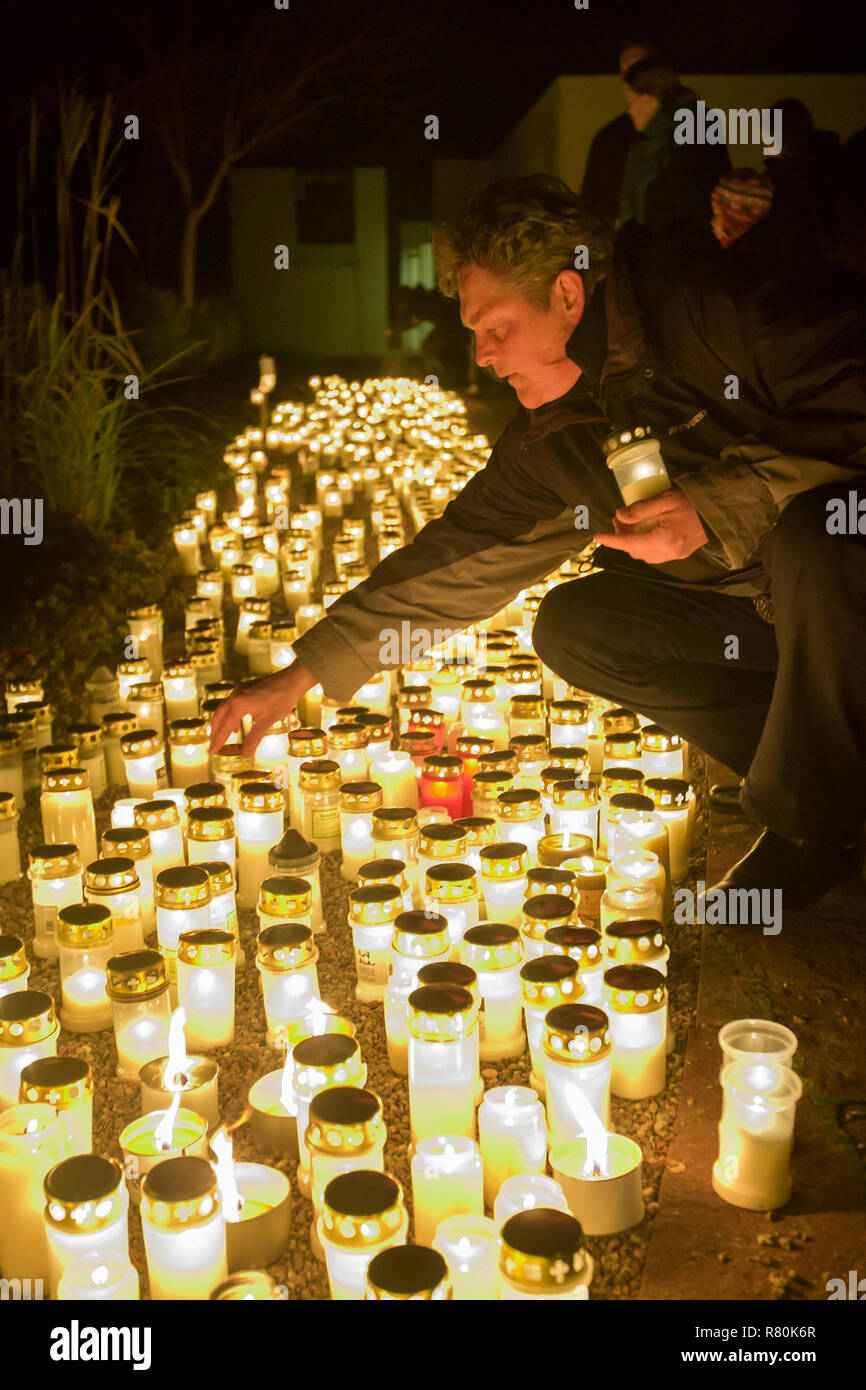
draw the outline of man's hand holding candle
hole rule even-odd
[[[688,557],[707,543],[708,537],[693,502],[682,490],[674,488],[654,497],[621,507],[614,514],[615,533],[597,533],[593,539],[600,545],[624,551],[636,559],[656,564]]]

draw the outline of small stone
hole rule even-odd
[[[481,1070],[481,1077],[486,1080],[496,1080],[498,1076],[496,1069],[487,1067]]]
[[[717,1257],[718,1261],[722,1264],[726,1264],[730,1262],[731,1258],[730,1255],[725,1252],[718,1252]]]

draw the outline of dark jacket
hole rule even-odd
[[[628,114],[623,114],[608,123],[593,138],[588,155],[580,194],[581,198],[592,211],[613,221],[617,214],[621,178],[629,150],[636,137],[635,128]]]
[[[603,456],[602,441],[610,431],[643,423],[655,427],[672,481],[692,497],[708,533],[709,543],[686,560],[650,566],[601,549],[605,561],[658,581],[753,595],[767,588],[759,548],[789,498],[805,490],[852,477],[866,469],[866,394],[864,388],[866,306],[860,277],[816,266],[813,277],[765,280],[753,258],[727,256],[712,238],[681,227],[656,242],[632,221],[618,232],[610,273],[598,284],[566,350],[583,371],[576,385],[562,397],[536,410],[518,409],[493,447],[487,464],[409,546],[387,557],[365,581],[331,606],[326,617],[295,643],[296,653],[334,699],[349,699],[372,673],[397,663],[382,660],[383,632],[409,622],[411,630],[462,629],[497,612],[525,587],[539,581],[584,548],[594,531],[608,531],[620,498]],[[589,528],[575,529],[575,506],[588,506]]]

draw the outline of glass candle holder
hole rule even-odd
[[[322,1211],[317,1223],[317,1232],[325,1255],[332,1300],[364,1300],[367,1267],[374,1256],[393,1245],[404,1244],[408,1230],[408,1220],[399,1183],[389,1175],[375,1171],[362,1170],[338,1175],[328,1183],[323,1196]]]
[[[188,812],[187,827],[187,849],[189,863],[199,865],[205,861],[219,860],[229,865],[234,874],[236,863],[236,844],[234,815],[227,806],[213,805],[193,808]]]
[[[580,978],[578,962],[566,956],[547,955],[528,959],[520,968],[520,974],[523,1008],[532,1067],[530,1085],[545,1097],[544,1029],[547,1012],[558,1005],[575,1003],[582,998],[583,988]]]
[[[316,966],[318,955],[310,928],[300,923],[288,922],[283,925],[271,926],[262,929],[259,934],[256,964],[261,976],[267,1027],[267,1039],[270,1046],[293,1044],[304,1022],[311,1000],[319,998],[319,987]]]
[[[512,1176],[545,1173],[547,1157],[547,1135],[544,1110],[536,1092],[529,1087],[509,1086],[496,1086],[486,1092],[478,1113],[479,1141],[484,1170],[484,1201],[491,1209],[503,1183]]]
[[[186,1011],[185,1035],[187,1046],[205,1051],[228,1045],[234,1039],[235,1023],[235,971],[236,941],[233,932],[210,928],[182,931],[178,939],[178,1003]]]
[[[412,1142],[442,1134],[459,1134],[475,1138],[475,1099],[479,1060],[478,1045],[477,1006],[470,991],[458,986],[425,985],[410,994],[407,1006],[410,1115]]]
[[[448,1267],[443,1254],[429,1247],[405,1244],[386,1249],[374,1257],[367,1269],[365,1299],[373,1301],[403,1301],[414,1300],[437,1301],[451,1299],[452,1291]]]
[[[283,831],[284,795],[280,789],[267,782],[250,782],[242,786],[239,797],[239,807],[236,819],[238,842],[238,875],[239,881],[238,900],[240,907],[254,907],[257,903],[262,882],[269,874],[269,851],[282,839]]]
[[[611,1084],[612,1028],[607,1013],[594,1006],[580,1003],[559,1005],[552,1009],[545,1018],[543,1047],[548,1129],[551,1146],[584,1135],[588,1112],[594,1112],[609,1130]]]
[[[484,1203],[481,1155],[474,1141],[463,1135],[438,1135],[419,1140],[411,1160],[413,1200],[413,1229],[416,1244],[430,1244],[442,1219],[459,1214],[483,1216]]]
[[[23,940],[15,935],[3,934],[0,937],[0,997],[27,989],[31,969],[27,959]]]
[[[372,827],[373,854],[376,858],[400,860],[404,864],[407,881],[413,894],[413,899],[419,906],[421,901],[420,872],[418,861],[420,834],[416,811],[410,806],[385,807],[373,812]]]
[[[502,1243],[500,1259],[501,1299],[507,1301],[530,1299],[563,1299],[573,1301],[587,1301],[593,1263],[583,1247],[583,1233],[580,1223],[568,1213],[551,1209],[540,1208],[518,1213],[508,1219],[502,1227]]]
[[[164,739],[165,721],[162,697],[162,688],[159,682],[149,680],[132,685],[128,692],[125,704],[129,713],[136,718],[139,729],[152,729],[161,741]]]
[[[21,990],[0,997],[0,1111],[18,1103],[21,1071],[30,1063],[44,1057],[56,1055],[60,1026],[56,1018],[52,997],[42,991]]]
[[[369,773],[369,766],[367,752],[368,730],[362,725],[353,722],[333,725],[327,733],[327,744],[328,758],[336,762],[340,770],[340,781],[344,783],[367,780]]]
[[[500,805],[499,798],[505,792],[512,789],[515,778],[514,772],[502,768],[481,766],[471,779],[471,811],[474,816],[491,816],[499,822]]]
[[[310,924],[317,935],[325,931],[320,878],[320,855],[316,846],[303,838],[297,830],[291,828],[284,832],[282,840],[269,851],[269,865],[271,876],[301,878],[308,883],[312,891]]]
[[[214,1168],[205,1159],[193,1156],[182,1156],[163,1160],[147,1173],[142,1184],[141,1217],[148,1271],[150,1297],[155,1300],[186,1300],[207,1298],[214,1287],[228,1275],[225,1224]]]
[[[288,811],[291,825],[298,830],[302,830],[302,804],[299,787],[300,770],[303,763],[309,760],[323,760],[327,745],[325,733],[321,729],[301,728],[289,730],[287,738],[287,752],[286,763],[288,784],[286,790]]]
[[[529,852],[525,845],[516,841],[483,846],[480,852],[482,889],[489,919],[519,927],[522,907],[525,896],[529,863]]]
[[[457,818],[463,813],[465,795],[464,788],[464,767],[462,758],[445,754],[435,754],[423,759],[419,788],[421,804],[427,806],[442,806],[453,820]]]
[[[642,772],[636,768],[612,766],[602,771],[599,791],[600,807],[599,815],[598,854],[609,857],[608,834],[611,802],[613,798],[625,795],[643,795],[644,778]]]
[[[357,881],[359,867],[373,856],[372,821],[373,813],[382,806],[383,789],[373,781],[343,782],[339,797],[342,859],[341,866],[342,877],[352,882]]]
[[[386,986],[384,998],[384,1017],[388,1058],[392,1069],[399,1075],[408,1075],[408,1034],[406,1010],[409,996],[418,986],[418,970],[430,961],[447,959],[451,949],[447,918],[439,914],[412,910],[402,912],[395,918],[392,942],[393,969]]]
[[[573,781],[562,781],[554,785],[552,796],[551,826],[554,833],[568,832],[589,837],[590,843],[587,852],[593,855],[597,842],[599,813],[597,788],[591,783],[584,786],[576,786]]]
[[[93,1078],[89,1063],[83,1058],[72,1056],[63,1057],[49,1056],[30,1063],[22,1070],[20,1080],[19,1105],[50,1104],[59,1114],[65,1126],[69,1142],[64,1156],[91,1153],[92,1143]]]
[[[602,937],[597,929],[579,924],[551,928],[545,935],[543,950],[544,955],[566,955],[577,961],[581,983],[584,988],[582,1002],[601,1006],[603,999],[603,974],[607,964],[604,954]]]
[[[209,874],[199,865],[162,870],[156,876],[155,885],[158,941],[160,950],[165,958],[169,981],[176,986],[177,980],[177,958],[179,937],[182,932],[207,929],[210,925],[210,903],[211,891]]]
[[[733,1063],[752,1064],[760,1068],[778,1067],[791,1068],[792,1060],[798,1045],[796,1035],[784,1025],[772,1021],[753,1019],[743,1019],[727,1023],[719,1030],[718,1039],[723,1055],[723,1067]],[[750,1084],[759,1088],[767,1079],[762,1071],[751,1076]]]
[[[549,712],[549,739],[551,744],[564,747],[581,746],[585,747],[590,734],[590,712],[588,702],[581,700],[562,699],[551,701]]]
[[[169,985],[166,962],[157,951],[143,950],[113,956],[106,967],[108,996],[111,1000],[118,1060],[117,1075],[123,1080],[136,1081],[143,1065],[167,1052],[170,1017]]]
[[[69,1152],[68,1130],[54,1106],[40,1104],[15,1104],[0,1113],[0,1209],[4,1213],[0,1225],[0,1265],[7,1280],[21,1279],[23,1288],[40,1291],[30,1296],[40,1297],[42,1288],[48,1285],[48,1252],[43,1215],[43,1182],[45,1177]]]
[[[444,1256],[448,1267],[454,1299],[461,1301],[494,1301],[499,1299],[499,1232],[495,1222],[483,1216],[456,1215],[447,1218],[439,1224],[432,1246]]]
[[[651,966],[639,964],[620,964],[605,970],[604,983],[605,1007],[609,1015],[613,1048],[611,1086],[614,1094],[627,1099],[643,1099],[659,1094],[665,1086],[667,1027],[667,993],[664,976]]]
[[[643,918],[661,920],[663,912],[663,900],[655,888],[648,885],[640,888],[632,887],[615,888],[607,887],[601,897],[601,929],[604,934],[609,924],[615,921]]]
[[[81,1258],[71,1260],[66,1266],[59,1282],[57,1294],[58,1301],[138,1301],[140,1297],[138,1274],[127,1257],[113,1251],[104,1254],[97,1252]]]
[[[150,666],[146,658],[138,658],[118,664],[116,674],[118,689],[119,704],[125,707],[130,692],[135,685],[151,681],[154,677]]]
[[[84,877],[84,895],[86,903],[106,908],[110,913],[114,948],[116,952],[139,950],[144,946],[141,894],[141,883],[133,860],[119,855],[118,857],[96,859],[87,865]],[[61,913],[71,911],[72,907],[58,912],[58,932]]]
[[[58,915],[57,935],[62,996],[61,1015],[62,1026],[69,1032],[88,1033],[102,1031],[112,1026],[112,1008],[106,992],[106,967],[115,951],[112,912],[107,906],[94,903],[74,905],[61,909]]]
[[[120,1163],[88,1153],[64,1158],[46,1174],[43,1182],[45,1227],[48,1246],[50,1296],[56,1298],[61,1277],[70,1262],[92,1254],[113,1252],[128,1257],[128,1196]]]
[[[802,1083],[795,1072],[777,1064],[765,1065],[748,1061],[728,1063],[722,1070],[723,1107],[719,1130],[719,1154],[713,1166],[712,1181],[714,1191],[727,1202],[748,1210],[770,1211],[785,1205],[790,1199],[792,1187],[790,1156],[793,1146],[796,1105],[802,1094]]]
[[[549,1176],[524,1174],[507,1178],[502,1185],[494,1204],[493,1219],[499,1229],[513,1215],[519,1212],[545,1208],[566,1212],[570,1209],[559,1183]]]
[[[139,882],[138,892],[141,917],[141,927],[145,936],[152,934],[156,925],[153,868],[153,856],[148,832],[135,826],[113,827],[103,832],[101,844],[103,858],[124,858],[131,861]]]
[[[618,435],[612,435],[605,443],[607,462],[626,506],[670,490],[671,484],[661,453],[659,442],[644,433],[639,437],[639,428],[632,433],[628,431]],[[649,522],[638,523],[637,529],[646,530],[658,524],[658,518],[650,518]]]
[[[315,759],[302,763],[299,775],[300,813],[300,830],[303,835],[314,842],[321,853],[340,847],[339,787],[343,777],[339,763],[329,759]]]
[[[355,996],[362,1002],[377,1002],[383,1000],[391,968],[391,945],[396,917],[403,911],[403,901],[400,889],[393,885],[382,884],[355,889],[349,895],[348,923],[352,934],[357,982]]]
[[[381,1099],[370,1091],[351,1084],[321,1089],[310,1101],[304,1144],[309,1162],[309,1194],[316,1217],[320,1216],[325,1189],[330,1181],[339,1174],[359,1170],[384,1171],[384,1147],[386,1135]],[[324,1256],[314,1227],[313,1234],[314,1251],[320,1259]]]
[[[665,731],[658,724],[648,724],[643,727],[640,734],[643,772],[646,778],[670,778],[681,779],[684,774],[684,762],[682,741],[679,735]]]
[[[524,1047],[520,969],[524,959],[524,951],[519,930],[504,923],[486,921],[465,930],[460,946],[461,960],[476,971],[479,994],[484,1006],[479,1013],[479,1059],[497,1061],[522,1055]]]
[[[538,844],[545,832],[540,793],[531,789],[510,789],[498,795],[496,816],[502,842],[520,843],[525,846],[532,861],[536,858]]]
[[[376,858],[367,861],[359,867],[357,882],[359,888],[384,884],[397,887],[400,892],[404,910],[409,911],[413,909],[414,899],[407,872],[407,867],[403,860],[395,858]]]
[[[97,857],[95,821],[88,774],[82,768],[65,768],[43,774],[41,802],[42,823],[45,840],[50,843],[72,843],[77,846],[83,863]]]

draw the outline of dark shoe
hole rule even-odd
[[[864,847],[862,832],[846,843],[786,838],[766,828],[745,856],[733,866],[713,888],[726,892],[731,889],[781,890],[782,909],[795,910],[814,906],[835,886],[859,873],[862,868]]]
[[[710,806],[714,809],[742,819],[747,819],[740,805],[739,796],[743,781],[735,784],[715,784],[709,788],[708,798]]]

